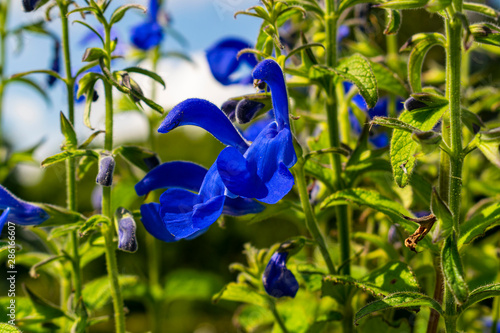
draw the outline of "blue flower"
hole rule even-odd
[[[20,225],[36,225],[40,224],[49,218],[49,215],[40,207],[19,199],[2,186],[0,184],[0,209],[5,209],[5,210],[0,218],[0,227],[3,227],[7,220]]]
[[[159,4],[158,0],[150,0],[149,7],[149,14],[146,22],[140,24],[133,27],[131,33],[131,41],[133,45],[142,50],[148,50],[159,45],[163,39],[164,35],[162,26],[158,22],[158,18]]]
[[[205,232],[211,224],[215,222],[222,213],[235,216],[261,212],[265,208],[253,200],[240,198],[230,198],[225,196],[225,189],[216,168],[215,164],[208,170],[194,163],[178,161],[164,163],[151,170],[134,188],[139,196],[145,195],[153,190],[161,188],[169,188],[160,196],[160,204],[156,203],[142,204],[141,209],[141,220],[147,231],[156,238],[166,242],[172,242],[182,239],[192,239]]]
[[[52,70],[57,73],[60,73],[61,69],[60,45],[60,42],[57,40],[54,41],[53,57],[52,61],[51,70]],[[55,83],[57,79],[54,76],[50,75],[47,78],[47,83],[49,87],[52,87]]]
[[[264,287],[267,293],[272,296],[278,298],[285,296],[294,298],[299,288],[299,285],[295,277],[291,271],[286,268],[286,261],[288,256],[288,252],[275,252],[271,258],[263,274],[262,279]]]
[[[236,38],[225,38],[227,39],[220,40],[206,51],[207,60],[211,71],[215,79],[223,85],[242,84],[251,84],[253,81],[249,70],[247,74],[238,75],[241,69],[244,73],[244,67],[254,68],[257,62],[253,54],[243,54],[237,60],[237,55],[239,51],[245,48],[251,48],[252,46],[243,40]]]
[[[388,117],[388,111],[389,99],[386,97],[380,98],[374,108],[368,109],[364,100],[360,94],[356,94],[352,99],[353,103],[366,113],[367,113],[370,119],[372,119],[376,116]],[[377,148],[381,148],[385,147],[389,145],[390,141],[389,135],[383,131],[377,132],[372,129],[371,134],[369,141]],[[349,113],[349,119],[351,123],[351,128],[355,134],[360,134],[362,130],[362,127],[354,114],[350,108]],[[347,92],[353,85],[348,82],[344,82],[344,90]],[[397,101],[396,111],[400,112],[403,108],[403,104],[399,102],[400,100]],[[378,126],[374,126],[375,129]]]
[[[274,204],[283,198],[291,189],[294,183],[293,176],[289,170],[296,162],[297,158],[294,150],[292,134],[290,130],[288,106],[288,98],[283,73],[279,65],[273,60],[268,59],[259,63],[253,71],[253,78],[264,81],[270,88],[272,99],[275,121],[271,122],[261,131],[247,150],[243,152],[232,146],[225,148],[219,155],[217,159],[217,167],[223,183],[232,194],[247,198],[254,198],[265,203]]]
[[[30,12],[36,9],[38,4],[41,1],[39,0],[23,0],[22,2],[23,8],[25,12]]]

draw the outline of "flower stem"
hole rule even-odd
[[[67,95],[68,111],[68,120],[73,126],[74,122],[74,89],[75,79],[73,76],[71,67],[70,46],[68,18],[67,19],[68,5],[62,1],[58,3],[61,15],[62,39],[62,44],[63,56],[65,67]],[[70,243],[72,262],[72,270],[73,288],[75,293],[74,298],[77,303],[82,296],[82,275],[79,250],[79,245],[77,232],[73,231],[70,235]],[[67,208],[73,211],[77,211],[76,167],[74,158],[70,158],[66,160],[66,179],[67,201]],[[87,326],[84,322],[82,326]],[[85,318],[80,319],[85,321]]]
[[[340,273],[346,275],[350,275],[350,223],[349,216],[346,205],[336,206],[336,214],[339,239],[342,269]],[[326,0],[326,7],[325,21],[326,37],[325,43],[326,51],[326,62],[327,66],[334,67],[337,62],[337,31],[338,17],[336,13],[336,3],[332,0]],[[336,148],[340,146],[339,118],[336,91],[335,85],[331,84],[327,92],[326,103],[327,120],[329,133],[330,146]],[[333,186],[337,191],[343,189],[343,185],[341,177],[342,168],[339,154],[331,154],[331,162],[333,173]]]
[[[294,169],[296,173],[296,177],[297,186],[301,203],[305,216],[306,221],[306,225],[309,231],[317,243],[327,266],[330,274],[336,274],[336,270],[334,266],[327,248],[325,240],[320,230],[309,200],[309,195],[308,195],[303,163],[304,163],[303,159],[299,158],[297,165]]]
[[[275,302],[273,302],[270,307],[271,309],[271,311],[277,323],[281,329],[282,332],[285,333],[289,333],[289,332],[284,323],[276,308]]]
[[[107,268],[110,284],[113,303],[115,323],[115,331],[118,333],[125,333],[125,316],[123,302],[120,287],[116,254],[115,252],[117,247],[114,239],[115,233],[115,229],[112,222],[111,225],[104,224],[102,230],[105,240],[105,245]],[[104,149],[108,151],[112,151],[113,145],[113,104],[112,87],[110,83],[104,81],[105,95],[105,106],[106,111],[105,122],[105,142]],[[103,215],[109,218],[110,221],[114,221],[113,215],[111,211],[111,187],[103,187],[102,206]],[[111,66],[111,37],[110,26],[105,26],[105,48],[107,55],[105,60],[105,64],[109,69]]]

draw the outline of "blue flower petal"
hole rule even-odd
[[[2,213],[0,217],[0,233],[1,235],[4,225],[7,223],[8,219],[8,215],[10,211],[10,208],[6,208]]]
[[[383,148],[388,146],[390,141],[388,134],[386,132],[382,132],[378,134],[369,138],[369,141],[377,148]]]
[[[264,287],[267,293],[272,296],[278,298],[286,296],[294,298],[299,288],[299,284],[291,271],[286,268],[286,260],[288,256],[288,252],[277,252],[274,253],[264,271],[262,279]]]
[[[135,189],[138,196],[145,195],[154,190],[161,188],[180,188],[192,191],[198,192],[208,170],[192,162],[175,161],[177,162],[168,162],[160,165],[148,172],[142,180],[135,185]]]
[[[137,251],[138,246],[137,242],[136,233],[136,224],[133,218],[130,214],[126,214],[124,217],[120,218],[118,225],[119,226],[118,235],[118,248],[123,251],[129,252],[133,252]]]
[[[56,40],[54,42],[53,56],[52,60],[51,69],[55,72],[60,74],[61,68],[60,46],[60,41]],[[50,75],[48,76],[47,77],[47,83],[49,87],[53,86],[57,80],[54,76]]]
[[[185,125],[192,125],[200,127],[208,131],[216,138],[224,144],[232,146],[243,152],[248,148],[248,144],[226,116],[217,106],[208,101],[201,99],[192,98],[184,101],[174,107],[160,125],[158,132],[163,133],[167,133],[177,127]]]
[[[255,201],[251,199],[238,197],[236,198],[232,198],[226,197],[223,209],[222,214],[234,216],[239,216],[249,214],[255,214],[260,212],[264,210],[265,206],[262,205]]]
[[[337,33],[337,42],[340,42],[344,39],[349,36],[350,32],[350,31],[349,27],[345,25],[341,25],[338,30]]]
[[[238,52],[243,49],[252,47],[249,43],[237,38],[227,38],[218,42],[206,51],[207,60],[211,71],[215,79],[223,85],[240,84],[248,84],[253,82],[252,78],[250,74],[241,76],[240,78],[232,78],[231,76],[243,65],[247,65],[252,69],[257,63],[257,62],[253,54],[243,54],[238,60],[237,57]]]
[[[272,103],[276,121],[278,125],[278,130],[281,130],[286,127],[289,127],[289,120],[288,99],[285,81],[284,80],[284,76],[280,66],[273,59],[266,59],[258,64],[255,68],[252,74],[254,79],[265,81],[271,90],[272,98]]]
[[[150,19],[156,21],[157,19],[160,3],[158,0],[150,0],[149,2],[149,6],[148,11]]]
[[[9,221],[22,225],[36,225],[40,224],[49,218],[49,216],[42,208],[19,199],[12,194],[7,189],[0,185],[0,209],[5,209],[10,208],[9,218],[8,216]]]
[[[274,121],[274,116],[269,116],[267,115],[262,118],[258,119],[255,121],[242,132],[243,136],[249,141],[254,141],[261,131],[265,129],[270,123]]]
[[[160,44],[164,36],[163,29],[156,21],[147,21],[149,22],[142,23],[132,28],[131,35],[131,41],[133,45],[140,49],[144,50],[148,50]]]

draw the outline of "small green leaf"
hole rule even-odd
[[[227,285],[217,294],[213,296],[213,302],[216,303],[222,300],[226,300],[240,302],[244,303],[257,305],[265,308],[269,308],[272,303],[271,299],[266,295],[253,289],[247,285],[243,283],[236,283],[232,282]]]
[[[64,316],[66,315],[62,310],[55,305],[43,298],[38,295],[32,291],[24,284],[22,286],[25,293],[29,298],[35,308],[37,313],[44,317],[46,321]]]
[[[106,57],[106,52],[101,48],[94,47],[92,48],[88,48],[86,49],[82,58],[82,61],[85,62],[89,62],[101,59],[102,58]]]
[[[113,151],[113,155],[118,154],[122,156],[126,160],[133,165],[134,165],[146,172],[150,172],[148,165],[143,160],[149,158],[156,156],[156,153],[142,147],[136,146],[122,146],[117,148]]]
[[[11,79],[17,79],[25,76],[31,74],[47,74],[52,76],[64,82],[66,82],[67,81],[63,78],[56,72],[52,70],[33,70],[31,71],[24,72],[20,73],[17,73],[11,76]]]
[[[392,118],[379,116],[375,116],[371,122],[371,124],[379,125],[382,126],[390,128],[396,129],[410,133],[418,132],[421,131],[417,128],[396,118]]]
[[[110,26],[111,26],[120,21],[128,10],[133,8],[141,10],[145,13],[147,11],[145,7],[140,5],[134,4],[126,4],[128,5],[123,5],[117,8],[113,13],[109,22]]]
[[[428,12],[432,13],[436,13],[446,8],[451,5],[452,1],[453,0],[429,0],[429,1],[425,7]]]
[[[473,11],[496,19],[498,18],[498,12],[494,9],[484,4],[476,3],[464,2],[463,5],[464,9],[468,11]]]
[[[418,281],[410,267],[405,263],[397,260],[393,260],[382,266],[374,270],[367,276],[363,278],[363,280],[376,286],[383,290],[384,290],[384,297],[391,293],[404,291],[408,292],[411,291],[418,292],[420,288]]]
[[[163,79],[158,74],[146,69],[138,67],[129,67],[122,70],[131,73],[138,73],[149,77],[159,83],[166,89],[166,85]]]
[[[448,104],[448,100],[443,96],[440,95],[427,92],[417,92],[419,93],[415,93],[411,94],[411,97],[423,103],[428,107],[439,107],[444,106]]]
[[[106,132],[102,130],[98,130],[90,135],[79,147],[78,145],[78,149],[86,149],[89,144],[100,134],[102,134]]]
[[[72,151],[65,151],[49,157],[42,161],[41,165],[42,167],[46,167],[53,164],[64,161],[69,158],[71,157],[86,156],[91,156],[97,158],[99,158],[99,154],[96,152],[92,150],[76,150]]]
[[[471,292],[467,301],[459,308],[460,313],[464,311],[468,308],[474,304],[486,299],[500,296],[500,283],[495,283],[497,284],[492,284],[483,286],[476,289]]]
[[[416,160],[415,154],[419,144],[413,140],[410,132],[399,129],[395,129],[391,141],[391,148],[390,152],[393,174],[397,184],[401,187],[406,186],[415,166]],[[400,115],[399,120],[412,126],[422,131],[428,131],[432,129],[442,116],[447,109],[447,105],[446,107],[434,108],[430,107],[417,109],[413,111],[405,111]]]
[[[398,10],[407,9],[415,9],[424,7],[427,4],[428,0],[389,0],[391,1],[384,2],[381,4],[377,5],[377,7],[388,9]]]
[[[395,293],[388,296],[383,299],[375,301],[367,305],[357,312],[355,316],[355,324],[362,318],[376,311],[381,311],[393,308],[410,308],[422,306],[428,307],[437,311],[440,315],[444,315],[442,308],[434,299],[422,294],[414,292],[401,292],[399,293]]]
[[[77,175],[78,179],[82,179],[90,170],[93,165],[96,164],[98,160],[96,158],[89,156],[83,156],[78,163],[77,170]]]
[[[401,25],[401,12],[397,10],[392,10],[388,9],[387,12],[386,22],[386,27],[384,31],[384,34],[389,35],[397,34]]]
[[[467,300],[468,296],[468,287],[465,281],[462,263],[458,250],[454,232],[453,234],[449,235],[445,242],[442,250],[441,259],[442,269],[445,281],[458,303],[461,304]]]
[[[437,45],[445,46],[444,42],[439,38],[435,38],[437,34],[428,34],[426,38],[417,43],[412,49],[408,62],[408,68],[409,82],[413,92],[422,92],[421,75],[423,62],[428,51],[433,47]]]
[[[105,275],[104,277],[98,278],[87,283],[85,285],[83,289],[82,296],[85,304],[89,311],[94,311],[99,309],[106,305],[111,299],[111,291],[109,278]],[[120,287],[123,289],[128,286],[132,286],[138,282],[138,276],[123,275],[119,275],[119,281]]]
[[[372,69],[377,81],[377,85],[379,90],[385,90],[385,91],[403,98],[406,98],[408,95],[408,91],[403,82],[397,75],[388,68],[382,64],[377,62],[371,61],[371,65]]]
[[[460,249],[466,244],[468,244],[475,239],[483,235],[489,229],[500,224],[500,203],[494,203],[475,215],[471,219],[460,225],[460,236],[458,242],[458,248]]]
[[[88,234],[92,229],[96,228],[99,223],[105,223],[109,225],[111,224],[111,222],[109,218],[105,216],[101,215],[94,215],[90,217],[81,225],[79,229],[80,237],[82,237]]]
[[[83,222],[86,220],[84,216],[77,212],[61,207],[53,205],[41,203],[32,203],[42,208],[50,217],[45,221],[42,224],[38,225],[39,227],[58,226],[63,225]]]
[[[470,31],[475,41],[479,43],[492,45],[496,46],[500,46],[500,27],[494,25],[490,23],[479,23],[470,25]]]
[[[71,150],[75,149],[77,145],[77,138],[76,133],[73,126],[69,121],[64,115],[62,111],[60,113],[60,121],[61,131],[65,138],[63,145],[66,149]]]
[[[476,138],[477,146],[479,149],[488,160],[496,166],[500,168],[500,137],[498,138],[495,137],[496,132],[479,132]]]
[[[452,229],[453,225],[453,216],[451,211],[446,203],[442,200],[437,191],[436,188],[433,188],[431,198],[431,208],[430,206],[431,211],[437,218],[441,222],[440,226],[442,230],[442,236],[447,237],[450,233]]]
[[[356,54],[354,55],[340,60],[338,65],[334,70],[338,75],[354,84],[358,87],[360,93],[364,99],[369,109],[375,106],[378,99],[377,81],[369,61],[361,55]]]
[[[419,33],[410,37],[403,45],[400,49],[399,51],[401,52],[405,51],[409,51],[419,43],[426,40],[431,41],[438,40],[441,45],[445,45],[446,41],[446,39],[444,35],[439,33]]]
[[[322,287],[322,296],[330,296],[335,298],[338,291],[336,287],[339,285],[346,285],[353,286],[358,289],[362,290],[368,293],[377,298],[381,298],[387,295],[387,292],[376,286],[368,282],[364,282],[356,279],[349,276],[325,276],[323,280]]]

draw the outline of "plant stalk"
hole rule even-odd
[[[113,222],[114,218],[111,209],[111,187],[103,187],[102,206],[103,215],[109,218],[111,225],[103,225],[102,230],[105,240],[105,249],[108,274],[110,282],[111,292],[113,303],[115,323],[115,331],[118,333],[125,333],[125,317],[123,301],[120,288],[116,251],[117,246],[114,240],[115,230]],[[108,151],[112,151],[113,145],[113,106],[112,85],[104,81],[106,114],[105,121],[105,142],[104,149]],[[111,69],[111,39],[110,26],[105,26],[105,50],[107,54],[105,61],[105,65]]]

